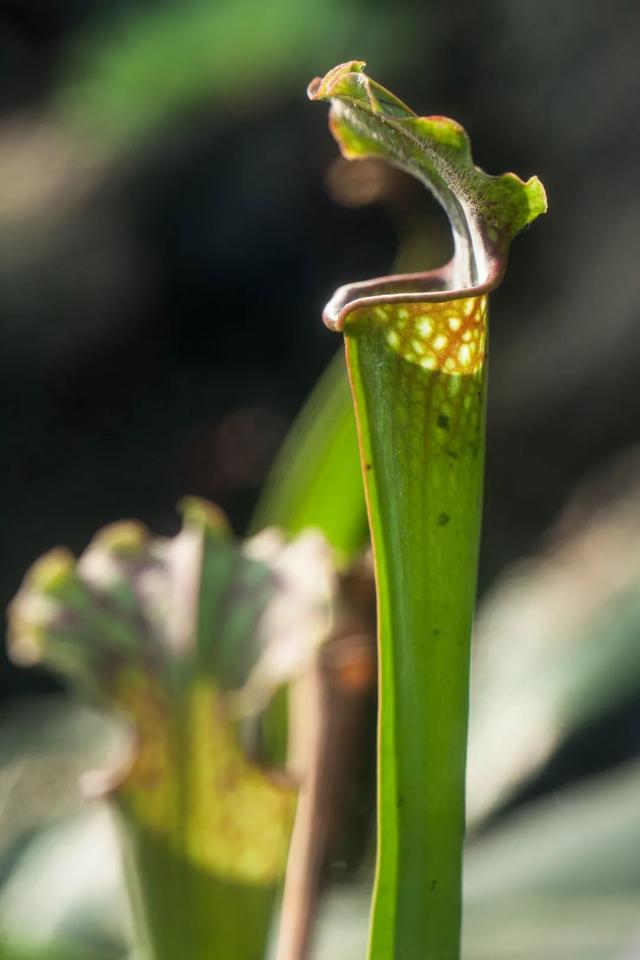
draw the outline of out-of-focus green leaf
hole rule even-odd
[[[359,464],[358,444],[353,410],[343,357],[339,353],[328,367],[296,421],[278,457],[256,510],[252,525],[254,531],[273,523],[293,536],[309,527],[320,529],[331,545],[346,559],[352,557],[367,539],[366,512],[363,487]]]
[[[29,698],[4,706],[0,720],[0,858],[11,855],[11,851],[32,831],[62,816],[80,810],[84,801],[79,782],[81,775],[88,769],[103,765],[122,748],[122,731],[102,714],[76,704],[61,696]],[[0,868],[0,883],[4,871]]]
[[[463,960],[597,960],[636,960],[639,943],[637,916],[637,895],[606,895],[600,896],[527,897],[466,908],[463,935]],[[330,894],[322,914],[311,960],[351,960],[362,955],[366,949],[369,888],[350,887]]]
[[[416,176],[435,194],[447,213],[453,230],[454,258],[445,267],[428,273],[385,277],[341,287],[324,309],[325,324],[344,333],[359,436],[375,562],[381,671],[378,809],[378,859],[370,947],[371,960],[454,960],[459,956],[464,793],[470,633],[475,597],[484,454],[485,366],[487,295],[501,279],[512,237],[546,208],[544,189],[535,177],[525,183],[511,173],[491,178],[473,165],[468,137],[458,123],[443,117],[419,118],[391,93],[365,75],[362,61],[349,61],[309,84],[310,99],[331,101],[330,127],[346,159],[382,158]]]
[[[83,956],[125,960],[133,943],[133,929],[119,852],[118,833],[111,813],[105,803],[93,803],[85,809],[32,832],[0,865],[4,869],[11,867],[0,892],[0,941],[35,955],[55,947],[55,956]]]
[[[473,842],[465,854],[465,914],[463,952],[465,960],[611,960],[636,956],[640,941],[637,904],[640,891],[640,860],[638,856],[640,765],[636,762],[522,808]],[[369,886],[361,885],[336,891],[328,899],[320,919],[314,960],[349,960],[365,951]]]
[[[127,956],[108,953],[90,952],[63,945],[52,947],[44,947],[40,949],[33,949],[15,944],[5,945],[0,942],[0,960],[128,960]]]
[[[574,494],[559,521],[547,535],[545,547],[537,557],[519,562],[506,570],[485,599],[478,621],[472,689],[468,791],[469,816],[473,823],[488,817],[521,785],[536,774],[567,739],[632,698],[640,688],[640,497],[640,459],[635,451],[604,471],[603,477]]]
[[[640,763],[635,761],[623,767],[578,784],[519,808],[471,842],[465,860],[465,896],[479,907],[485,903],[498,904],[500,900],[529,897],[622,895],[640,891],[640,805],[638,799],[640,788]]]
[[[385,51],[387,60],[399,58],[399,46],[391,42],[400,36],[401,22],[382,7],[376,10],[357,0],[346,5],[333,0],[320,4],[301,4],[293,0],[272,0],[267,4],[254,0],[216,0],[183,0],[126,11],[119,10],[111,22],[103,15],[95,26],[76,37],[57,98],[57,108],[75,124],[104,138],[127,144],[196,103],[229,104],[229,109],[261,101],[261,92],[290,88],[319,55],[340,58],[356,37],[371,50]]]
[[[252,960],[263,955],[276,887],[284,871],[296,797],[291,784],[257,764],[242,747],[247,717],[258,717],[276,688],[297,671],[332,623],[333,578],[329,549],[319,535],[310,535],[284,547],[277,535],[267,533],[241,548],[231,541],[220,513],[202,501],[187,502],[183,531],[172,540],[152,539],[137,523],[116,524],[99,535],[76,564],[66,551],[53,551],[34,566],[10,609],[10,642],[14,657],[24,663],[43,661],[64,673],[129,719],[135,739],[130,759],[109,777],[94,777],[94,788],[110,789],[125,820],[154,956],[162,960],[179,960],[188,942],[196,956],[219,952],[227,960]]]
[[[470,960],[539,960],[565,960],[569,957],[594,960],[636,957],[640,941],[637,904],[640,893],[640,863],[638,840],[640,833],[640,764],[635,763],[522,808],[479,838],[470,847],[465,861],[466,953]]]

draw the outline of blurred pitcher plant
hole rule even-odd
[[[238,960],[264,956],[276,893],[285,868],[296,807],[297,783],[269,755],[279,752],[269,733],[269,706],[281,685],[305,673],[336,623],[338,586],[329,548],[320,533],[308,532],[286,545],[274,530],[266,530],[243,545],[234,543],[222,514],[205,501],[185,501],[183,530],[173,539],[154,538],[137,522],[118,523],[100,532],[77,562],[65,549],[54,550],[34,564],[10,609],[10,645],[13,658],[23,664],[44,663],[66,675],[77,690],[121,716],[131,729],[130,750],[114,769],[92,773],[84,785],[93,793],[107,793],[122,821],[134,901],[138,903],[142,934],[154,959],[218,956]]]

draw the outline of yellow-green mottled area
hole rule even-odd
[[[383,304],[372,307],[370,314],[384,329],[385,338],[390,347],[407,360],[420,366],[426,370],[438,370],[449,374],[462,376],[472,374],[481,368],[484,361],[486,338],[486,316],[487,296],[480,296],[445,302],[424,303]]]
[[[393,418],[396,425],[395,455],[401,458],[415,455],[406,452],[407,445],[435,446],[454,459],[473,448],[481,425],[482,405],[479,395],[483,379],[487,336],[487,296],[480,296],[442,302],[393,303],[357,308],[351,312],[344,327],[348,340],[354,335],[360,342],[360,350],[364,348],[363,339],[380,341],[385,349],[378,355],[380,363],[386,351],[399,362],[394,364],[393,392],[395,397]],[[386,388],[379,384],[378,392],[391,389],[391,383]],[[427,430],[425,416],[430,423]],[[422,428],[416,432],[418,422]]]
[[[169,713],[163,691],[132,675],[120,693],[120,703],[134,720],[138,748],[133,765],[119,791],[119,798],[125,815],[133,818],[141,828],[152,832],[196,866],[232,881],[258,885],[273,885],[284,873],[297,795],[290,784],[277,780],[248,760],[241,749],[223,697],[211,684],[195,683],[188,692],[179,724]]]

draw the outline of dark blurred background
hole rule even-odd
[[[640,737],[640,608],[620,614],[619,596],[640,589],[640,470],[637,452],[640,416],[640,195],[637,154],[640,138],[640,8],[635,0],[483,0],[479,2],[350,0],[303,4],[295,0],[1,0],[0,5],[0,418],[5,442],[0,600],[5,607],[34,558],[58,543],[80,552],[97,528],[121,517],[138,517],[157,532],[176,530],[175,503],[188,492],[218,501],[242,533],[280,443],[315,382],[340,344],[319,320],[323,304],[339,283],[388,272],[395,259],[415,269],[448,257],[442,215],[417,186],[370,167],[363,175],[348,173],[327,130],[326,108],[306,102],[306,83],[341,60],[364,58],[372,75],[422,113],[453,115],[471,135],[476,162],[490,173],[539,174],[549,195],[549,213],[515,242],[506,280],[492,298],[490,402],[481,596],[489,601],[478,632],[540,663],[562,664],[561,645],[569,634],[584,651],[584,676],[606,675],[596,654],[621,636],[615,685],[574,688],[575,660],[536,688],[563,704],[565,732],[543,750],[520,743],[520,756],[538,756],[538,778],[520,789],[519,803],[638,755]],[[1,702],[57,688],[48,674],[13,669],[1,653]],[[498,786],[478,815],[492,808],[501,789],[528,780],[521,770]],[[512,610],[512,569],[521,570],[523,587]],[[610,618],[597,636],[589,632],[604,609]],[[505,703],[518,687],[506,678]]]

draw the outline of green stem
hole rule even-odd
[[[352,384],[375,559],[379,623],[380,685],[378,808],[378,859],[370,948],[370,960],[455,960],[459,957],[464,796],[470,634],[475,597],[484,451],[485,340],[486,296],[439,303],[361,307],[348,314],[345,325],[347,360]]]

